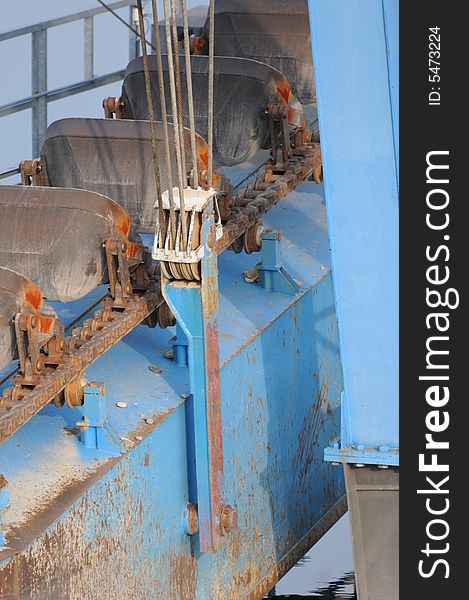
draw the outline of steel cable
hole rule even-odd
[[[128,23],[117,13],[109,6],[101,0],[97,0],[97,2],[117,19],[124,25],[139,38],[143,41],[143,39],[140,33]],[[146,44],[154,50],[156,49],[150,42],[146,41]]]
[[[164,82],[163,70],[161,52],[161,42],[159,28],[159,22],[157,4],[157,0],[152,0],[152,4],[154,35],[156,48],[155,50],[156,54],[159,89],[159,96],[162,122],[163,124],[163,131],[168,190],[170,210],[170,221],[172,238],[175,242],[177,229],[174,199],[173,186],[172,170],[168,128],[167,109]]]
[[[184,46],[186,66],[187,94],[189,113],[190,135],[192,159],[193,171],[193,178],[194,188],[197,189],[199,184],[198,179],[197,149],[196,142],[195,117],[194,110],[192,76],[190,52],[190,45],[188,24],[187,5],[186,0],[181,0],[181,8],[183,15],[184,39]]]
[[[214,31],[214,0],[210,0],[209,15],[209,58],[208,81],[208,164],[208,182],[209,188],[212,188],[213,168],[213,126],[214,116],[213,112],[214,108]]]
[[[148,55],[146,45],[144,20],[142,0],[137,0],[137,4],[139,23],[142,39],[142,52],[144,67],[145,84],[147,99],[149,117],[151,140],[152,154],[157,196],[160,226],[164,244],[164,240],[166,233],[166,226],[161,189],[161,182],[158,158],[156,136],[154,113],[148,59]]]
[[[175,140],[176,154],[178,173],[178,185],[180,204],[180,217],[183,240],[183,246],[187,251],[187,225],[185,215],[184,192],[184,181],[185,173],[183,174],[182,169],[181,148],[180,144],[179,123],[177,105],[174,68],[171,32],[170,18],[168,0],[163,0],[164,13],[165,17],[165,26],[167,49],[169,77],[174,130],[175,130]]]
[[[181,85],[179,50],[179,45],[177,29],[177,0],[171,0],[172,39],[172,43],[176,91],[176,95],[178,112],[178,121],[180,141],[181,148],[182,170],[185,175],[187,172],[186,168],[185,153],[184,126],[183,113],[183,101]]]

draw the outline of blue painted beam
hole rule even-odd
[[[349,449],[398,448],[398,152],[398,1],[392,0],[309,0],[327,210],[334,284],[344,378],[343,415],[341,442],[344,462],[358,462]],[[398,453],[395,457],[390,464],[398,464]]]

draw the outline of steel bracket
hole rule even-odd
[[[281,232],[268,229],[262,233],[261,262],[256,266],[259,273],[259,283],[261,287],[267,290],[294,296],[299,292],[300,287],[284,267],[282,262],[281,249]]]
[[[163,280],[163,295],[177,321],[178,335],[176,346],[183,346],[189,368],[190,392],[188,407],[192,415],[193,431],[188,434],[193,437],[193,445],[189,444],[188,453],[193,455],[188,463],[196,465],[189,472],[190,503],[197,507],[199,527],[198,535],[201,552],[215,552],[224,542],[231,528],[228,524],[233,521],[233,510],[224,500],[224,470],[222,436],[218,319],[218,275],[217,256],[214,250],[216,237],[216,225],[215,210],[212,201],[204,208],[202,215],[201,242],[205,248],[201,263],[201,282],[192,282]]]
[[[102,451],[114,456],[118,456],[125,451],[125,447],[116,431],[114,430],[106,416],[106,406],[105,387],[103,383],[94,382],[85,387],[83,405],[79,407],[83,415],[82,419],[75,424],[80,428],[79,438],[81,442],[85,447]]]
[[[19,166],[21,179],[21,184],[25,186],[40,186],[44,184],[42,173],[42,164],[40,159],[35,159],[31,160],[25,160],[21,161]]]
[[[186,334],[180,324],[177,321],[176,326],[176,337],[173,346],[173,355],[175,364],[180,366],[189,367],[188,358],[188,347],[189,345]]]
[[[270,141],[271,143],[271,153],[273,164],[277,165],[277,163],[283,164],[287,162],[291,156],[292,152],[288,122],[288,107],[282,103],[277,102],[268,105],[266,112],[268,116]]]

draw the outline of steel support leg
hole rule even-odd
[[[360,600],[396,600],[399,596],[399,476],[398,469],[381,469],[367,465],[360,468],[344,463],[344,469],[351,528],[358,595]]]
[[[340,443],[336,438],[325,452],[326,460],[345,463],[344,468],[355,558],[358,599],[363,600],[395,600],[398,596],[398,505],[399,385],[399,245],[398,160],[397,143],[399,135],[398,92],[399,2],[395,0],[349,2],[345,0],[309,0],[314,65],[317,88],[327,215],[331,250],[332,270],[344,381]]]

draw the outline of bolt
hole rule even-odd
[[[235,522],[235,512],[230,505],[224,505],[220,508],[219,515],[219,532],[221,536],[225,536],[231,532],[234,526]]]
[[[124,252],[124,255],[127,251],[127,244],[124,240],[121,245],[121,250],[123,254]]]
[[[30,320],[30,325],[32,329],[35,329],[37,326],[37,318],[34,316],[32,316]]]
[[[195,535],[198,531],[198,517],[197,506],[191,503],[188,503],[183,513],[184,528],[187,535]]]

